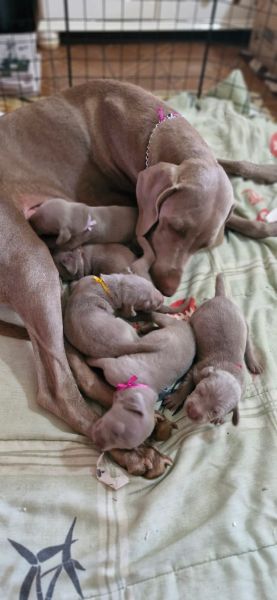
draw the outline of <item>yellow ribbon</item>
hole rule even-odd
[[[92,278],[95,282],[100,284],[105,292],[109,295],[111,296],[111,294],[110,290],[108,286],[101,277],[96,276],[92,276]]]

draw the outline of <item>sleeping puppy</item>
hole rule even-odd
[[[150,312],[157,309],[163,305],[163,296],[153,285],[150,281],[133,274],[113,274],[100,277],[88,276],[75,283],[71,284],[71,293],[65,307],[64,314],[64,333],[69,342],[85,356],[97,358],[119,356],[123,354],[148,351],[152,349],[145,338],[140,338],[134,328],[120,316],[128,319],[136,315],[136,311]]]
[[[174,394],[165,399],[165,406],[175,412],[181,408],[186,399],[186,411],[189,418],[198,423],[210,422],[216,424],[224,423],[224,417],[232,411],[232,423],[237,426],[239,419],[239,412],[238,405],[241,398],[244,385],[245,371],[244,359],[249,370],[253,373],[261,373],[263,369],[256,359],[248,334],[248,328],[244,318],[239,308],[225,296],[222,274],[218,274],[216,281],[216,294],[214,298],[201,305],[191,317],[190,323],[195,335],[197,351],[196,362],[185,380]]]
[[[152,435],[156,423],[154,406],[157,399],[157,393],[150,387],[144,384],[136,383],[136,377],[132,383],[131,379],[124,384],[119,384],[119,390],[114,392],[112,406],[97,423],[96,429],[92,432],[94,443],[103,451],[114,449],[132,449],[136,448]],[[126,385],[126,389],[120,389],[120,387]]]
[[[130,449],[135,448],[145,441],[154,429],[155,423],[154,405],[158,398],[160,392],[166,387],[171,385],[189,369],[195,356],[195,341],[191,326],[185,321],[178,321],[167,316],[154,313],[153,317],[155,322],[160,328],[151,332],[144,337],[146,343],[153,348],[152,352],[123,355],[116,358],[87,358],[87,363],[91,366],[102,369],[107,382],[116,389],[114,394],[112,407],[96,422],[92,429],[92,437],[97,446],[103,450],[109,450],[115,448]]]
[[[130,268],[136,257],[134,253],[127,247],[121,244],[87,244],[72,250],[58,250],[53,253],[53,259],[61,277],[65,281],[69,281],[78,280],[85,276],[92,274],[97,275],[101,273],[110,274],[123,272]]]
[[[127,206],[92,207],[82,203],[70,201],[60,198],[52,198],[42,203],[31,215],[29,219],[32,226],[39,235],[56,236],[55,245],[59,247],[66,244],[66,248],[75,248],[87,242],[100,243],[128,243],[134,238],[138,212],[136,208]]]

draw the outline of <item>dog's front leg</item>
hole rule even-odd
[[[228,175],[239,176],[245,179],[250,179],[259,183],[271,184],[277,182],[277,164],[257,164],[250,162],[241,160],[241,161],[218,159],[218,162],[223,168]]]
[[[0,251],[1,255],[0,274],[0,301],[9,304],[20,316],[24,322],[33,346],[38,385],[37,399],[39,404],[62,419],[78,432],[91,437],[91,428],[97,417],[92,412],[82,397],[75,382],[68,364],[64,348],[61,303],[61,293],[58,272],[47,248],[35,233],[15,206],[6,202],[2,202],[0,208],[1,219],[0,224]]]
[[[234,214],[232,214],[229,218],[226,223],[226,227],[248,237],[255,239],[264,239],[268,237],[277,237],[277,222],[268,223],[260,221],[252,220],[247,219]]]
[[[102,406],[107,409],[111,408],[113,401],[113,397],[114,389],[108,383],[103,380],[94,372],[92,367],[89,367],[81,353],[76,349],[65,339],[65,348],[68,361],[78,386],[80,390],[84,393],[87,398],[97,402]]]

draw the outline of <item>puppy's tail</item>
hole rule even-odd
[[[223,278],[223,274],[221,273],[219,273],[216,278],[215,289],[215,296],[226,296]]]

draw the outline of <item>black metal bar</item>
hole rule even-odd
[[[199,98],[201,97],[203,86],[205,75],[209,52],[213,35],[213,27],[216,13],[217,5],[218,0],[214,0],[211,12],[211,14],[209,26],[209,30],[203,58],[200,76],[199,81],[197,96]]]
[[[205,41],[207,38],[207,31],[191,31],[187,30],[171,31],[166,31],[162,30],[156,31],[142,31],[141,28],[136,31],[109,31],[105,30],[97,31],[79,31],[61,32],[60,36],[61,44],[65,45],[73,43],[77,45],[87,43],[92,44],[125,43],[142,42],[174,41]],[[233,29],[228,31],[228,39],[227,41],[226,30],[215,30],[213,34],[213,41],[224,44],[226,43],[239,46],[247,46],[249,42],[251,33],[250,29]]]
[[[68,41],[66,47],[67,72],[68,76],[68,81],[69,87],[72,87],[73,83],[72,70],[72,63],[71,48],[69,38],[68,36]],[[70,30],[69,18],[68,1],[69,0],[64,0],[65,23],[66,33],[69,34]]]

